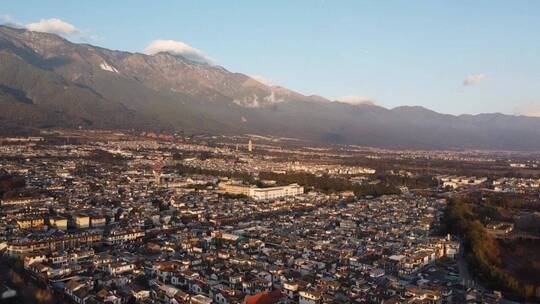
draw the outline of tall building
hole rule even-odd
[[[156,185],[160,185],[161,183],[161,171],[159,170],[153,170],[154,178],[154,182]]]
[[[161,183],[162,169],[164,165],[162,161],[163,160],[159,160],[155,162],[153,167],[153,171],[152,171],[154,175],[154,182],[156,185],[160,185]]]
[[[248,143],[248,152],[251,153],[252,153],[253,149],[253,144],[251,138]]]

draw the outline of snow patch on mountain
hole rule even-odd
[[[278,103],[280,103],[286,101],[282,98],[276,97],[275,92],[270,92],[272,93],[262,98],[260,98],[255,94],[251,95],[253,96],[248,96],[241,99],[234,99],[233,102],[239,105],[244,107],[255,108],[267,106]]]
[[[274,91],[272,91],[271,94],[265,97],[264,98],[265,101],[272,104],[276,103],[280,103],[286,101],[282,98],[276,98]]]
[[[116,73],[118,74],[119,73],[117,69],[114,67],[105,62],[103,62],[100,64],[100,68],[103,70]]]

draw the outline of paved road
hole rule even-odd
[[[468,269],[466,264],[464,251],[463,247],[464,247],[462,243],[460,246],[460,250],[457,262],[461,280],[463,285],[468,288],[468,287],[472,287],[471,281],[473,283],[474,281]]]
[[[480,291],[484,292],[487,290],[477,282],[471,274],[467,266],[467,261],[466,263],[464,248],[463,243],[461,243],[460,246],[460,250],[457,262],[461,280],[463,285],[467,288],[474,288]]]

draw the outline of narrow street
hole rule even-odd
[[[462,284],[467,288],[474,288],[482,292],[486,290],[481,286],[481,285],[477,283],[473,276],[471,274],[467,266],[464,249],[463,243],[461,243],[460,247],[460,251],[457,263],[458,263],[458,267]]]

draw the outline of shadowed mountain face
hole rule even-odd
[[[466,115],[456,116],[440,114],[420,107],[400,107],[391,110],[372,105],[352,105],[331,101],[315,96],[305,96],[281,87],[269,87],[243,74],[229,72],[221,67],[193,62],[177,55],[162,53],[150,56],[142,54],[110,50],[84,44],[74,44],[55,35],[40,33],[0,26],[0,126],[115,128],[121,129],[180,130],[197,133],[205,132],[230,134],[253,133],[302,138],[309,140],[400,148],[424,148],[428,149],[463,148],[514,150],[540,150],[540,119],[496,114]]]

